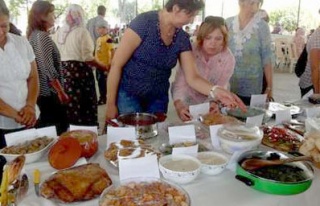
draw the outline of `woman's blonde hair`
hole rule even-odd
[[[228,45],[228,32],[227,27],[226,27],[224,18],[215,16],[207,16],[200,26],[197,36],[197,45],[198,47],[202,47],[205,39],[208,35],[216,29],[220,29],[223,35],[223,49],[225,49]]]

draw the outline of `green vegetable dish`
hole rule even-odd
[[[305,181],[307,178],[304,173],[303,169],[300,168],[295,166],[287,165],[277,165],[273,166],[269,166],[260,168],[256,170],[250,171],[252,174],[263,178],[280,182],[287,183],[294,183],[298,182]]]

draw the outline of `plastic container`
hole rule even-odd
[[[263,137],[263,131],[256,126],[253,126],[240,123],[235,123],[237,124],[226,124],[221,127],[218,132],[218,136],[220,143],[221,148],[226,152],[230,154],[232,154],[237,151],[243,151],[253,149],[260,145]]]
[[[93,156],[98,150],[98,138],[97,134],[89,130],[75,130],[67,132],[66,132],[60,135],[60,138],[71,137],[76,138],[79,142],[82,148],[81,158],[82,157],[89,158]]]

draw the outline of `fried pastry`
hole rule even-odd
[[[50,199],[57,199],[63,202],[69,203],[72,202],[88,200],[92,199],[100,195],[104,189],[111,185],[112,182],[106,171],[101,168],[98,164],[88,163],[90,164],[83,165],[76,167],[60,171],[56,173],[47,180],[41,185],[40,194],[44,197]]]
[[[122,140],[118,142],[114,142],[110,144],[108,149],[104,152],[105,159],[115,166],[118,166],[118,160],[122,158],[123,159],[128,159],[133,158],[144,157],[147,155],[157,154],[156,153],[151,147],[151,146],[145,143],[141,140]]]
[[[21,173],[22,168],[24,167],[26,157],[22,155],[20,156],[19,156],[12,161],[8,163],[7,162],[8,170],[8,183],[11,184],[16,180],[18,179]]]
[[[203,116],[203,118],[202,123],[208,126],[213,125],[223,124],[230,123],[235,123],[240,121],[231,116],[220,114],[214,114],[210,113]]]

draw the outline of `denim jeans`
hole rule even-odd
[[[119,114],[123,114],[139,112],[156,113],[166,113],[167,111],[168,104],[169,100],[168,95],[159,96],[155,99],[156,98],[144,98],[135,96],[130,94],[124,90],[120,87],[118,92],[118,96],[117,103]]]

